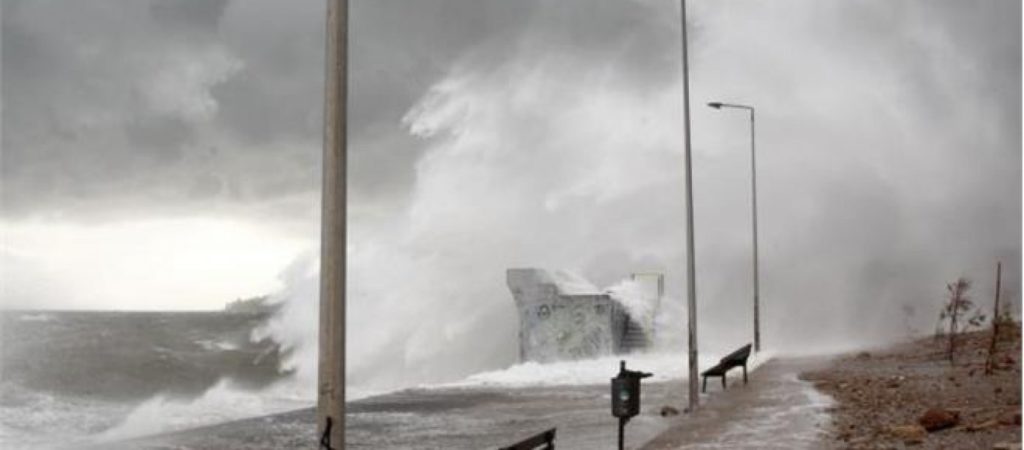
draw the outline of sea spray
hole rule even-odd
[[[310,252],[305,252],[292,261],[279,276],[284,288],[270,297],[270,302],[282,304],[280,309],[261,326],[254,329],[251,334],[251,340],[256,341],[271,339],[280,345],[281,350],[285,357],[282,361],[282,369],[291,372],[297,380],[308,383],[310,391],[310,399],[315,396],[317,360],[319,291],[317,265],[318,259]]]

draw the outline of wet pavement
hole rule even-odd
[[[570,386],[534,388],[452,388],[403,391],[350,403],[346,426],[346,449],[475,449],[507,446],[550,428],[557,428],[557,447],[569,449],[614,449],[617,436],[617,421],[610,413],[610,386]],[[313,409],[308,409],[284,414],[252,419],[114,444],[105,442],[102,448],[169,449],[273,449],[310,448],[316,440]],[[642,413],[628,424],[626,436],[627,445],[633,449],[669,428],[669,421],[657,414],[664,402],[653,400],[677,396],[684,388],[680,382],[646,384],[643,396],[645,403]]]
[[[675,449],[813,449],[830,448],[832,444],[826,435],[829,422],[828,408],[834,403],[830,397],[820,393],[809,383],[798,378],[801,372],[827,366],[829,360],[814,358],[798,359],[776,359],[768,362],[749,376],[749,384],[744,387],[741,382],[731,380],[727,391],[709,397],[707,403],[700,407],[697,414],[679,416],[671,425],[671,429],[641,447],[646,450]],[[721,390],[721,385],[709,379],[708,392]]]
[[[351,403],[346,418],[347,449],[474,449],[506,446],[553,427],[557,428],[556,447],[564,449],[615,449],[618,423],[610,413],[609,385],[520,388],[493,388],[481,387],[407,390]],[[666,404],[682,410],[686,402],[684,380],[644,384],[642,412],[626,426],[626,448],[671,449],[742,448],[821,448],[830,400],[796,377],[800,372],[822,364],[820,360],[771,360],[750,374],[750,384],[743,386],[741,370],[731,372],[728,391],[722,392],[720,383],[708,383],[708,394],[701,397],[704,405],[695,416],[660,417],[659,410]],[[284,414],[246,420],[119,443],[105,443],[101,448],[165,449],[269,449],[312,448],[316,441],[313,409],[307,409]]]

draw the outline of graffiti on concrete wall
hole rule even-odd
[[[542,362],[591,358],[621,352],[628,317],[622,306],[608,295],[600,292],[585,281],[564,273],[554,273],[539,269],[509,269],[507,274],[508,284],[516,303],[520,318],[520,356],[525,361],[537,361]]]

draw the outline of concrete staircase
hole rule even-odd
[[[631,318],[627,318],[625,322],[625,330],[623,334],[623,338],[621,344],[621,351],[625,353],[631,352],[638,350],[646,349],[651,343],[649,337],[640,324]]]

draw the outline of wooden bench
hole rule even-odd
[[[702,373],[703,379],[703,383],[702,392],[706,392],[707,377],[721,377],[722,381],[723,389],[727,387],[726,378],[727,373],[731,368],[743,366],[743,376],[744,384],[747,385],[747,360],[749,356],[752,344],[748,344],[743,347],[722,358],[718,364]]]
[[[552,428],[510,446],[501,448],[498,450],[534,450],[541,446],[545,446],[540,450],[555,450],[554,442],[556,433],[556,428]]]

